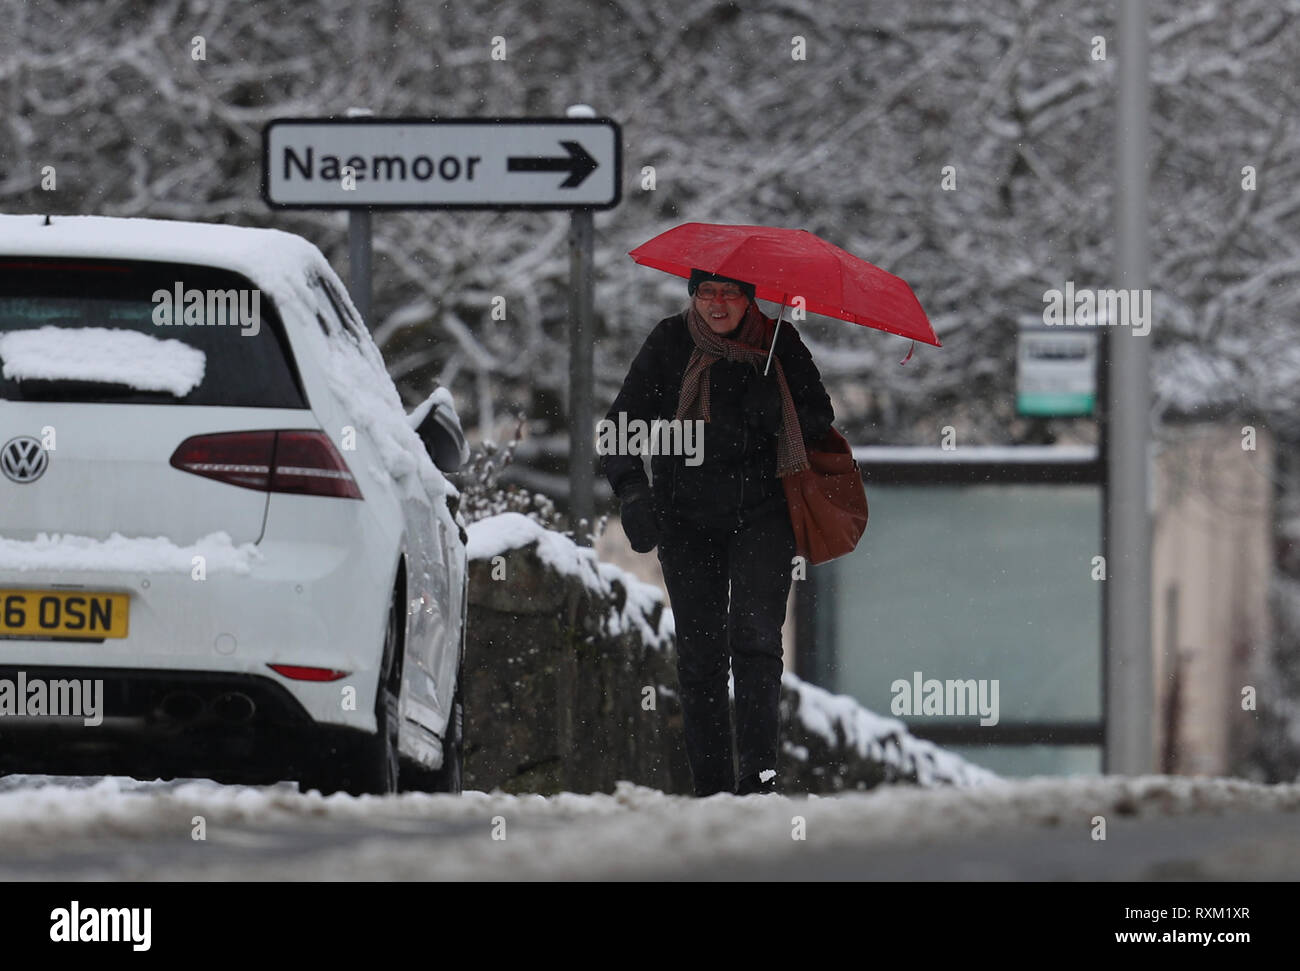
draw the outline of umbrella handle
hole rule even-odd
[[[774,352],[776,339],[778,333],[786,301],[788,294],[783,294],[780,310],[776,319],[776,326],[763,373],[766,376],[769,372],[772,356]]]

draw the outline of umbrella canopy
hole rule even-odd
[[[637,263],[688,278],[693,267],[754,284],[757,297],[787,305],[793,297],[803,297],[807,310],[938,346],[942,346],[913,292],[905,281],[861,259],[807,231],[762,226],[686,223],[659,235],[628,252]]]

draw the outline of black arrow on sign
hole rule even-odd
[[[563,188],[577,187],[599,166],[596,161],[577,141],[560,141],[568,153],[568,157],[521,157],[511,156],[507,158],[507,172],[529,172],[568,171],[569,175],[559,186]]]

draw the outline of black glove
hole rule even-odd
[[[779,431],[783,416],[783,404],[775,368],[767,376],[757,371],[751,378],[742,399],[742,410],[749,425],[760,430],[763,434],[774,435]]]
[[[653,501],[648,486],[640,481],[625,488],[621,495],[621,520],[623,529],[633,550],[639,553],[648,553],[658,545],[660,534]]]

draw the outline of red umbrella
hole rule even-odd
[[[687,278],[693,267],[753,284],[758,297],[782,303],[776,326],[790,298],[803,297],[808,311],[845,320],[937,346],[942,346],[911,288],[905,281],[804,230],[747,225],[688,223],[662,233],[628,253],[637,263]]]

